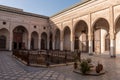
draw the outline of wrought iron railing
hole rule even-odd
[[[25,62],[27,65],[43,65],[48,66],[58,64],[64,64],[62,63],[66,64],[74,61],[74,52],[66,51],[35,51],[21,50],[14,50],[13,52],[13,56],[14,56],[18,59]]]

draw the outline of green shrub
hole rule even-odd
[[[90,71],[90,67],[87,60],[83,60],[80,65],[80,69],[83,74],[86,74],[86,72]]]

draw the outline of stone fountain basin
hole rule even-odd
[[[91,76],[98,76],[103,75],[108,71],[103,70],[99,73],[95,73],[97,72],[95,70],[91,70],[85,74],[84,74],[78,69],[72,71],[78,74]]]

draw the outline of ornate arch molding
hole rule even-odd
[[[39,33],[37,31],[33,31],[32,30],[31,35],[34,33],[36,33],[39,37]]]
[[[61,32],[60,28],[58,27],[54,29],[54,36],[58,30]]]
[[[30,31],[31,33],[30,26],[27,24],[11,24],[10,28],[11,26],[11,31],[12,31],[16,28],[20,26],[24,27],[27,31],[29,35]]]
[[[2,29],[6,30],[10,33],[9,29],[7,28],[0,28],[1,31]]]
[[[12,32],[16,29],[20,27],[24,28],[28,34],[30,33],[29,29],[22,25],[18,25],[12,29]]]
[[[75,33],[75,30],[78,24],[81,22],[85,24],[87,28],[87,34],[88,32],[88,28],[89,30],[88,23],[84,20],[78,20],[73,26],[73,33]]]
[[[117,24],[120,18],[120,15],[118,15],[115,20],[114,22],[114,26],[113,29],[115,34],[117,34],[116,27],[117,29]]]
[[[64,33],[66,29],[69,29],[71,34],[71,28],[69,26],[65,26],[62,31]]]
[[[39,31],[35,31],[35,30],[31,32],[29,32],[32,36],[32,33],[37,33],[38,37],[39,35]]]
[[[94,31],[94,27],[99,20],[102,19],[106,22],[107,22],[108,26],[108,31],[110,31],[110,24],[108,19],[102,17],[98,17],[100,18],[95,19],[91,25],[91,31],[93,32]]]

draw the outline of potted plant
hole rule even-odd
[[[100,73],[103,69],[103,65],[98,62],[98,65],[96,67],[96,73]]]
[[[77,69],[78,67],[78,66],[77,62],[74,62],[74,69]]]

